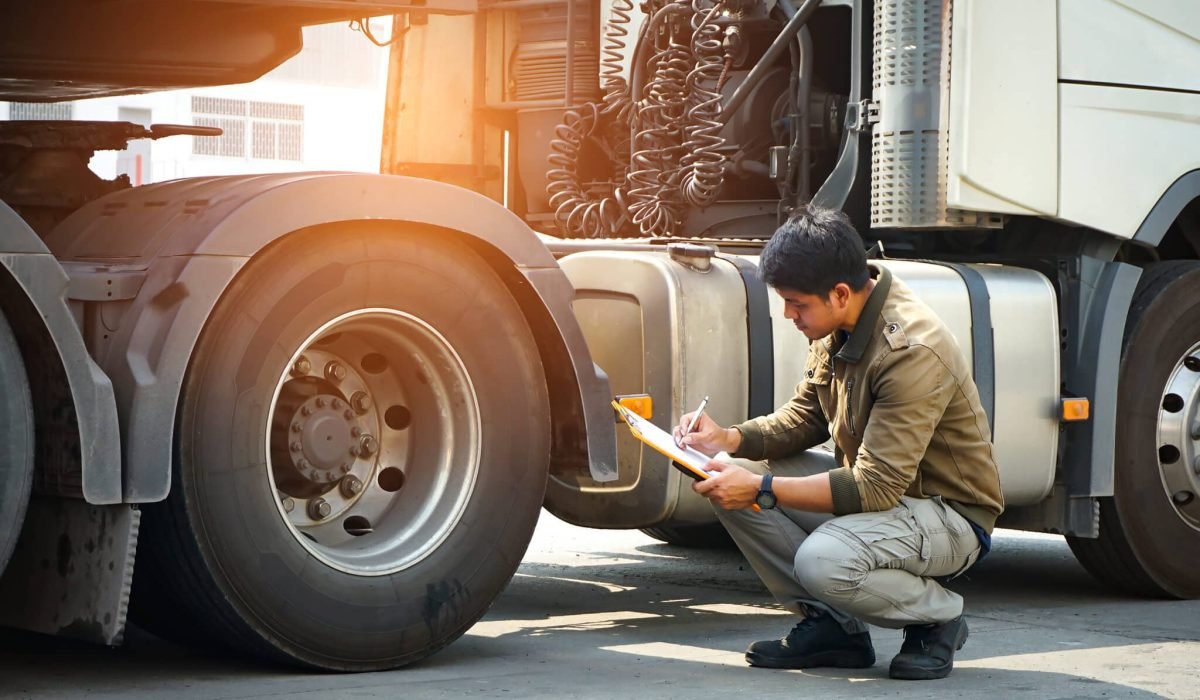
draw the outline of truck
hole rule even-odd
[[[449,645],[483,615],[517,569],[541,510],[583,527],[639,529],[678,545],[711,543],[719,524],[685,478],[617,425],[610,403],[616,396],[665,429],[708,394],[710,415],[725,425],[772,411],[800,381],[808,346],[784,321],[780,301],[756,276],[756,254],[790,212],[808,203],[845,210],[876,259],[911,286],[949,325],[970,363],[990,423],[1007,506],[1000,527],[1063,534],[1083,567],[1118,591],[1184,599],[1200,589],[1200,72],[1200,6],[1186,0],[671,0],[293,0],[50,0],[0,9],[0,99],[43,102],[250,81],[297,53],[304,25],[394,15],[390,54],[381,174],[298,173],[192,178],[132,187],[126,177],[103,181],[86,167],[91,153],[145,138],[212,138],[213,126],[41,121],[0,123],[0,591],[2,624],[117,645],[128,618],[164,637],[304,667],[349,672],[401,667]]]

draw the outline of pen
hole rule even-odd
[[[677,442],[678,446],[683,447],[682,442],[683,436],[689,434],[693,431],[700,416],[704,410],[709,400],[709,396],[705,396],[702,400],[698,408],[689,422],[686,431],[682,434]]]

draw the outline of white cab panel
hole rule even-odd
[[[1060,78],[1064,80],[1110,83],[1200,91],[1200,0],[1059,0],[1060,52]],[[1052,8],[1053,3],[1040,3]]]
[[[1054,3],[1043,0],[958,0],[954,3],[949,120],[950,154],[947,203],[952,208],[1012,214],[1053,216],[1057,211],[1058,178],[1057,31]]]
[[[1177,178],[1200,167],[1200,94],[1088,85],[1061,84],[1060,218],[1127,238],[1132,237],[1157,201]],[[1200,77],[1200,61],[1190,67]]]

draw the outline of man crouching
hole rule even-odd
[[[811,342],[803,379],[791,401],[771,414],[725,429],[703,414],[685,436],[693,414],[684,415],[676,432],[683,442],[710,455],[725,451],[735,460],[708,463],[715,476],[693,487],[716,505],[719,518],[772,595],[803,618],[783,639],[754,642],[745,655],[751,665],[775,668],[868,667],[876,662],[867,624],[904,629],[904,642],[888,673],[895,679],[936,679],[951,673],[954,654],[968,639],[962,598],[934,580],[962,573],[990,550],[990,533],[1004,506],[988,421],[965,358],[943,321],[885,268],[868,264],[860,237],[843,213],[809,206],[781,226],[761,253],[760,276],[784,301],[784,314]],[[832,437],[834,450],[811,449]]]

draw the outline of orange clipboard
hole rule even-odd
[[[694,449],[677,445],[672,435],[659,428],[652,423],[626,408],[614,400],[611,404],[635,437],[670,459],[673,466],[696,481],[708,480],[713,475],[703,468],[711,460],[708,456]],[[749,506],[756,512],[761,512],[761,508],[756,503]]]
[[[711,459],[695,449],[677,446],[673,436],[652,423],[626,408],[614,400],[611,404],[636,438],[672,460],[672,465],[691,478],[698,481],[709,479],[711,474],[703,468]]]

